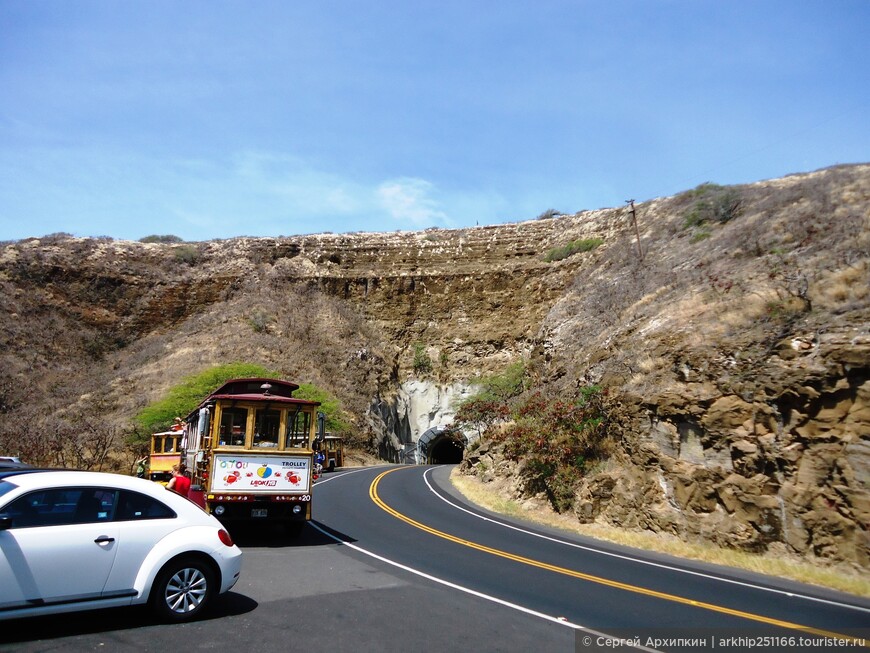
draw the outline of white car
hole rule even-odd
[[[189,620],[204,612],[214,597],[231,589],[239,578],[243,555],[222,525],[194,503],[156,483],[144,479],[108,473],[57,470],[20,469],[0,472],[0,620],[13,618],[148,603],[162,620],[173,622]]]
[[[12,469],[28,468],[32,466],[25,463],[15,456],[0,456],[0,471]]]

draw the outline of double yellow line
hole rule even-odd
[[[783,628],[824,637],[847,640],[870,647],[866,641],[846,635],[807,626],[691,599],[613,580],[553,565],[507,552],[454,536],[421,523],[397,511],[385,503],[378,494],[378,487],[384,476],[403,468],[394,468],[379,474],[373,481],[369,490],[370,497],[375,504],[390,515],[414,527],[440,538],[486,553],[541,569],[605,586],[715,612]]]

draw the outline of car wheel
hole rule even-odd
[[[174,560],[167,564],[159,573],[152,588],[150,600],[152,609],[162,621],[179,622],[195,618],[208,606],[215,591],[216,575],[208,564],[197,558],[188,557]]]

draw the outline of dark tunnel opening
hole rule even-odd
[[[456,464],[462,461],[464,453],[464,443],[449,437],[441,437],[430,443],[428,448],[429,452],[428,461],[431,464]]]

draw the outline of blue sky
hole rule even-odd
[[[569,213],[673,194],[705,182],[742,183],[870,159],[870,0],[525,0],[414,0],[221,1],[0,0],[0,241],[62,232],[136,240],[151,234],[172,234],[188,240],[333,232],[413,230],[503,223],[533,218],[550,208]]]

